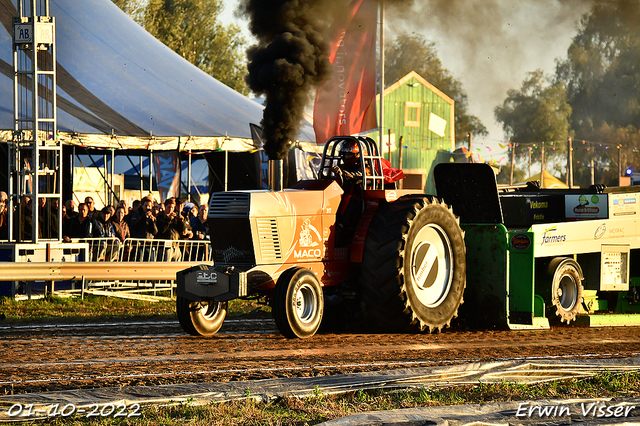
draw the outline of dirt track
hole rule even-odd
[[[487,332],[449,331],[439,334],[369,334],[363,333],[321,334],[307,340],[287,340],[278,333],[273,322],[267,319],[232,319],[227,320],[220,334],[210,339],[198,338],[185,335],[176,321],[97,322],[71,325],[33,323],[10,327],[0,323],[0,390],[3,394],[92,387],[163,384],[184,382],[241,380],[277,377],[301,377],[376,370],[461,363],[476,360],[504,359],[530,357],[626,357],[640,354],[640,327],[588,328],[565,327],[542,331],[491,331]]]

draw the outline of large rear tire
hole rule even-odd
[[[272,311],[277,327],[286,338],[309,338],[316,334],[322,322],[324,307],[323,293],[319,281],[311,271],[303,268],[292,268],[281,275],[276,284],[272,306]]]
[[[458,220],[447,205],[434,198],[410,196],[404,197],[393,203],[381,204],[368,230],[362,266],[361,283],[366,310],[370,318],[384,329],[407,331],[439,331],[450,325],[452,319],[457,316],[458,309],[463,300],[463,295],[466,283],[466,252],[463,234]]]
[[[220,302],[192,301],[178,296],[176,302],[176,309],[179,322],[184,331],[191,335],[198,336],[211,337],[219,331],[225,319],[227,310],[227,302]]]
[[[583,299],[582,271],[577,262],[569,258],[556,258],[551,261],[548,271],[552,275],[550,300],[551,302],[551,315],[553,320],[559,320],[568,324],[575,319],[580,310]]]

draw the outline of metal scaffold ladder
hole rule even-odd
[[[9,241],[19,242],[60,241],[61,234],[62,146],[57,134],[56,75],[55,20],[49,13],[49,0],[17,0],[18,16],[13,19],[14,119],[13,137],[9,144],[8,174],[9,178],[9,202],[8,211],[15,213],[9,215]]]

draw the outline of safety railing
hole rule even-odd
[[[147,264],[157,262],[182,263],[190,263],[197,262],[208,263],[212,262],[211,248],[209,240],[170,240],[129,238],[122,241],[116,238],[87,238],[83,239],[74,239],[71,243],[84,243],[88,244],[88,250],[77,258],[77,262],[94,262],[132,263],[145,262],[145,267],[152,267]],[[172,298],[175,287],[175,280],[168,280],[146,279],[143,272],[138,280],[118,279],[88,280],[83,279],[79,287],[76,282],[71,283],[69,290],[63,290],[63,286],[58,283],[56,292],[80,292],[84,294],[92,294],[111,295],[129,298],[133,297],[148,300],[155,297],[160,292],[168,292]]]

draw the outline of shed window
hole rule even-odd
[[[404,127],[420,127],[420,122],[421,102],[406,102],[405,106]]]

